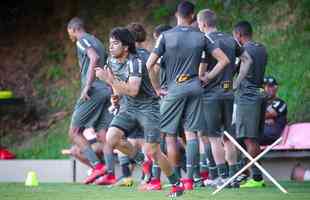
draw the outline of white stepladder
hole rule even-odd
[[[214,195],[219,192],[225,187],[232,181],[237,177],[249,167],[254,164],[255,164],[258,169],[262,171],[263,174],[275,185],[284,193],[288,193],[286,189],[285,189],[268,173],[257,161],[264,155],[268,152],[275,146],[282,141],[282,137],[281,137],[273,143],[273,144],[269,146],[262,152],[256,157],[254,158],[250,155],[248,153],[229,133],[225,131],[224,132],[225,136],[250,160],[251,161],[238,172],[228,180],[222,185],[213,192],[212,195]]]

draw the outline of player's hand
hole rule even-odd
[[[208,76],[208,75],[207,71],[204,75],[199,77],[199,78],[202,82],[202,87],[206,87],[210,80]]]
[[[114,95],[116,94],[112,95],[111,96],[111,100],[110,98],[111,104],[111,105],[115,106],[119,105],[120,98],[119,95]]]
[[[160,89],[156,91],[157,95],[161,97],[163,97],[167,95],[168,93],[169,92],[165,89]]]
[[[97,77],[101,80],[103,80],[107,82],[107,83],[111,85],[114,80],[114,76],[112,72],[109,68],[105,67],[103,68],[105,69],[99,68],[101,67],[96,67],[95,70],[96,77]]]
[[[89,88],[87,87],[85,87],[82,91],[80,98],[80,100],[85,101],[92,99],[91,98],[88,94]]]

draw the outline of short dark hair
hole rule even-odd
[[[123,27],[117,27],[112,29],[109,35],[110,38],[113,38],[117,40],[121,41],[122,45],[127,46],[128,46],[129,53],[136,54],[135,40],[134,39],[132,35],[128,29]]]
[[[78,29],[76,30],[80,29],[84,29],[84,23],[82,19],[78,17],[75,17],[73,18],[68,22],[67,27],[69,29]]]
[[[156,25],[154,32],[158,37],[161,33],[166,31],[172,28],[173,27],[169,25],[165,25],[161,24],[157,26]]]
[[[145,29],[142,24],[138,23],[130,23],[127,27],[128,29],[132,34],[136,42],[144,42],[146,40],[146,36],[147,34]]]
[[[209,9],[205,9],[200,11],[199,10],[198,16],[199,20],[201,20],[206,23],[209,27],[216,27],[217,23],[217,18],[216,13]]]
[[[178,13],[181,17],[186,18],[190,17],[190,15],[194,14],[195,5],[192,3],[188,1],[183,1],[178,5],[177,10]]]
[[[247,21],[241,21],[237,23],[234,27],[234,31],[239,33],[243,36],[250,37],[252,37],[253,31],[251,24]]]

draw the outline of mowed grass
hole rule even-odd
[[[168,189],[162,192],[138,192],[136,187],[130,188],[122,188],[118,187],[112,188],[91,185],[89,186],[78,184],[65,184],[61,183],[49,184],[41,184],[37,187],[26,187],[21,183],[0,183],[0,200],[20,200],[18,199],[26,200],[30,199],[33,200],[53,200],[57,199],[66,200],[123,200],[150,200],[169,199],[165,195],[168,191]],[[288,194],[281,193],[275,186],[268,184],[266,188],[256,189],[227,189],[213,196],[211,194],[213,190],[211,189],[202,188],[194,191],[187,192],[182,196],[177,199],[184,200],[212,199],[217,200],[305,200],[310,198],[310,183],[282,182],[284,187],[288,190]]]

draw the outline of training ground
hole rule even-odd
[[[72,160],[12,160],[8,161],[0,161],[0,200],[78,200],[151,200],[168,199],[165,195],[168,191],[168,187],[161,192],[138,192],[136,183],[134,187],[127,188],[121,187],[111,187],[91,185],[83,185],[79,183],[86,175],[87,168],[79,163]],[[186,192],[183,196],[177,199],[200,200],[204,199],[227,200],[304,200],[310,200],[310,182],[306,183],[298,183],[287,181],[287,177],[279,175],[286,174],[289,176],[288,172],[277,173],[277,171],[281,171],[279,165],[272,165],[276,167],[274,168],[265,160],[265,165],[267,170],[278,179],[283,180],[279,182],[288,190],[288,194],[284,194],[276,187],[272,183],[268,182],[266,188],[254,189],[225,189],[221,192],[213,196],[212,193],[215,189],[207,188],[200,188],[194,191]],[[24,186],[24,182],[29,171],[35,171],[38,177],[39,182],[39,186],[35,187]],[[294,162],[290,163],[283,163],[284,169],[291,170],[291,166]],[[139,176],[139,170],[135,170],[134,176],[137,180]],[[118,165],[116,169],[116,174],[120,174]],[[278,164],[282,162],[277,161]]]
[[[118,187],[112,188],[101,186],[76,184],[68,183],[69,184],[59,183],[49,183],[41,184],[37,187],[27,187],[20,183],[0,183],[0,199],[3,200],[156,200],[169,199],[164,195],[169,191],[166,189],[162,192],[138,192],[136,186],[128,188],[122,188]],[[208,188],[201,188],[194,191],[187,192],[182,196],[177,199],[196,200],[208,199],[221,200],[310,200],[310,183],[281,182],[288,191],[288,194],[283,194],[274,186],[268,183],[267,182],[267,187],[258,189],[227,189],[213,196],[211,194],[213,190]]]

